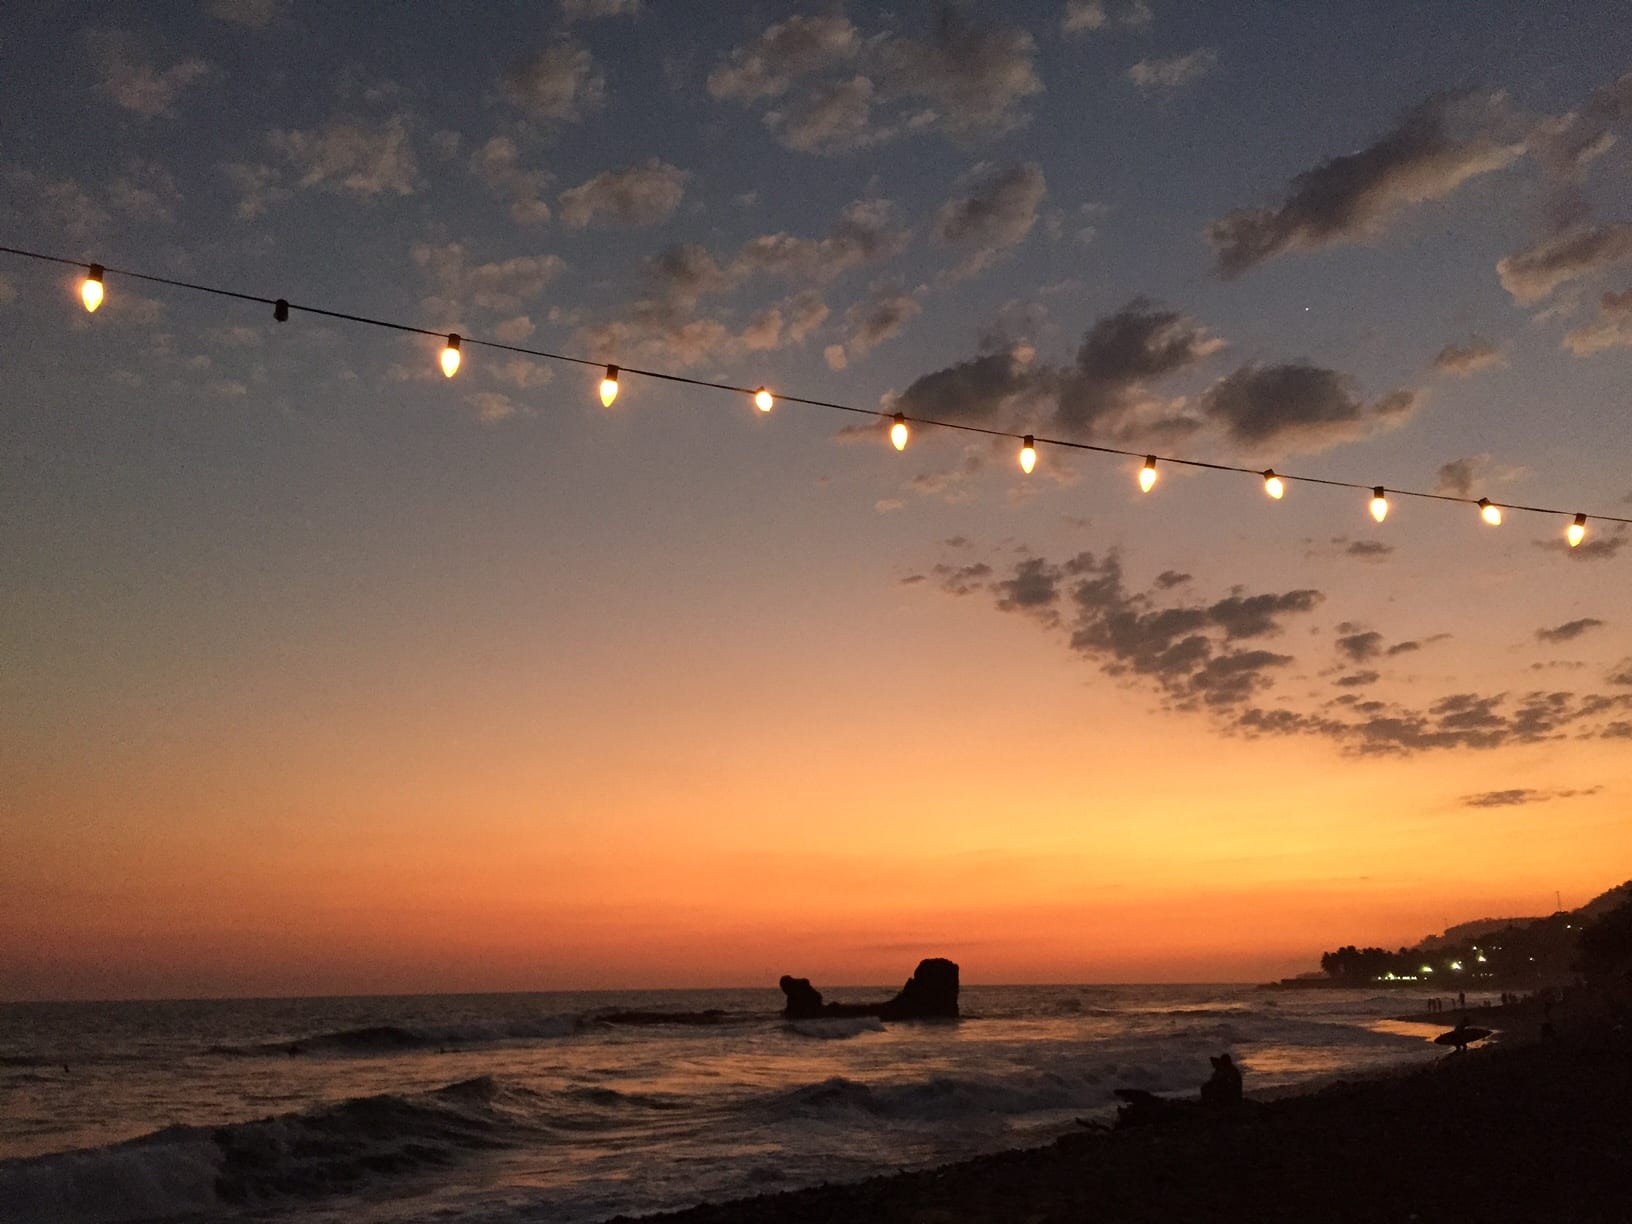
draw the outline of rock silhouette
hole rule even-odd
[[[893,999],[877,1003],[856,1004],[824,1003],[820,992],[813,987],[808,979],[784,975],[778,982],[787,1000],[783,1015],[789,1019],[875,1017],[885,1020],[946,1019],[958,1017],[959,965],[945,958],[930,958],[921,961],[912,976]]]

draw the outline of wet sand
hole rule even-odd
[[[1533,1039],[1540,1017],[1521,1007],[1472,1010],[1472,1023],[1504,1030],[1505,1044],[1442,1057],[1423,1069],[1374,1080],[1335,1083],[1316,1092],[1255,1105],[1237,1120],[1221,1121],[1200,1116],[1158,1127],[1084,1130],[1043,1148],[1006,1153],[937,1169],[759,1197],[645,1218],[672,1224],[953,1224],[966,1221],[1045,1224],[1133,1221],[1466,1222],[1546,1221],[1573,1224],[1632,1223],[1632,1033],[1579,1014],[1560,1022],[1555,1040]],[[1408,1017],[1448,1024],[1454,1014]]]

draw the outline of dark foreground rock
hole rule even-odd
[[[783,975],[779,984],[787,1000],[783,1014],[789,1019],[875,1017],[886,1020],[958,1019],[959,965],[945,958],[930,958],[921,961],[912,976],[894,998],[879,1003],[857,1004],[824,1003],[820,992],[806,979]]]
[[[1632,1036],[1605,1025],[1536,1044],[1446,1056],[1419,1071],[1371,1081],[1339,1083],[1309,1095],[1272,1101],[1228,1121],[1194,1109],[1188,1122],[1130,1129],[1081,1131],[1044,1148],[1011,1152],[947,1167],[643,1217],[643,1224],[961,1224],[968,1222],[1043,1224],[1187,1224],[1192,1221],[1505,1224],[1509,1222],[1623,1224],[1632,1221]]]

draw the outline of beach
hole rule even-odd
[[[1084,1129],[1039,1149],[1006,1153],[936,1169],[706,1206],[657,1217],[667,1224],[810,1224],[857,1221],[911,1224],[998,1221],[1043,1224],[1070,1221],[1481,1221],[1618,1222],[1632,1221],[1632,1035],[1595,1016],[1561,1020],[1556,1038],[1540,1039],[1534,1009],[1492,1009],[1474,1015],[1509,1023],[1509,1043],[1442,1058],[1428,1066],[1363,1080],[1338,1082],[1303,1095],[1266,1102],[1231,1121],[1201,1117],[1165,1126]]]

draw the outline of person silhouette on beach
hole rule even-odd
[[[1201,1101],[1205,1108],[1231,1113],[1239,1108],[1243,1098],[1242,1077],[1239,1069],[1235,1066],[1229,1053],[1209,1058],[1214,1070],[1209,1080],[1201,1086]]]

